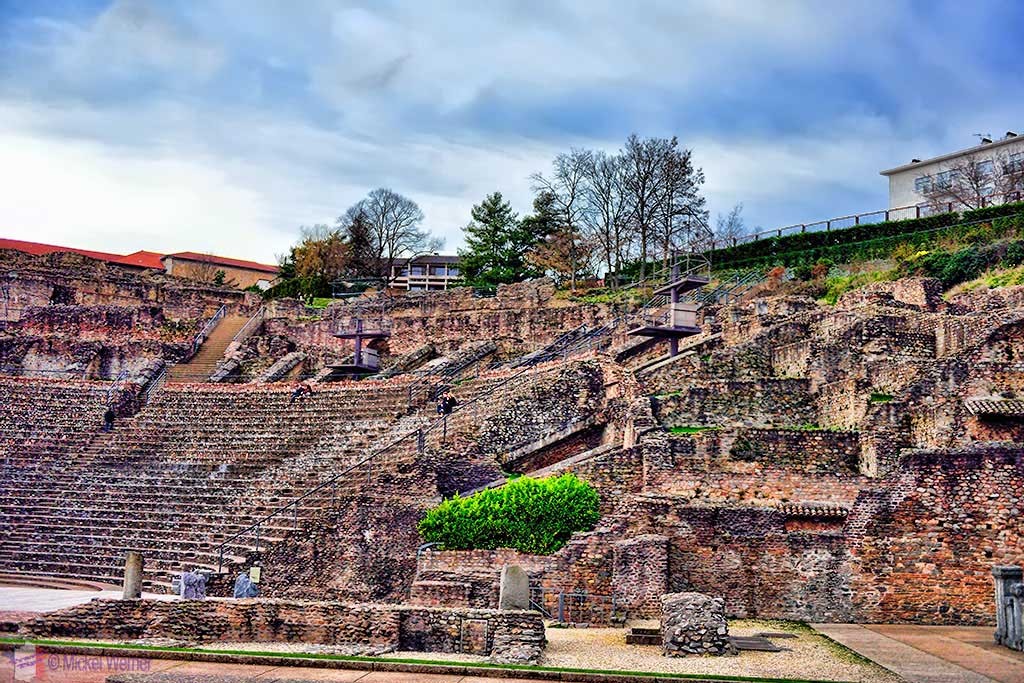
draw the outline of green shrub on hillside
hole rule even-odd
[[[945,252],[939,251],[930,253],[917,260],[915,272],[940,279],[946,290],[956,285],[979,277],[985,270],[999,262],[1001,251],[997,245],[986,246],[972,246],[953,252]]]
[[[948,239],[967,244],[987,242],[1024,233],[1024,203],[1013,203],[972,211],[943,214],[922,218],[861,225],[845,229],[825,232],[798,233],[781,237],[773,237],[710,252],[715,269],[766,267],[783,265],[804,274],[818,261],[830,259],[837,263],[889,257],[893,249],[904,243],[912,248],[931,247],[939,240]],[[964,224],[978,221],[988,221],[984,223]]]
[[[959,222],[959,214],[951,213],[920,218],[860,225],[839,230],[798,233],[777,237],[773,237],[710,252],[711,258],[716,267],[725,267],[752,259],[759,259],[812,249],[826,248],[852,243],[946,227]]]
[[[1003,261],[1005,265],[1013,267],[1021,265],[1024,265],[1024,240],[1016,240],[1008,245]]]
[[[492,549],[506,547],[533,554],[551,554],[564,546],[573,532],[590,530],[599,518],[599,498],[594,488],[569,473],[561,476],[538,479],[523,477],[510,481],[500,488],[486,490],[465,498],[455,497],[447,500],[429,511],[417,527],[425,541],[438,543],[449,549]]]

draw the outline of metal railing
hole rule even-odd
[[[294,528],[298,528],[299,505],[332,488],[336,492],[339,484],[351,473],[364,465],[381,460],[397,446],[408,443],[415,444],[417,451],[422,452],[425,446],[427,436],[436,430],[442,430],[447,435],[448,421],[452,415],[444,415],[433,420],[428,427],[411,430],[355,461],[331,477],[298,496],[288,503],[276,508],[253,523],[224,540],[216,549],[218,560],[218,574],[223,571],[224,555],[230,545],[250,534],[255,534],[255,546],[254,553],[259,553],[262,528],[270,521],[291,514]],[[493,391],[512,382],[529,373],[532,368],[526,368],[503,379],[491,386],[486,394],[478,396],[462,404],[456,405],[451,413],[455,415],[465,411],[491,395]]]
[[[240,343],[244,341],[254,334],[256,329],[263,323],[265,315],[265,306],[261,306],[238,331],[232,339],[232,343]]]
[[[617,614],[618,607],[614,596],[591,593],[580,590],[567,591],[544,588],[533,583],[530,587],[530,607],[549,619],[561,623],[577,624],[590,623],[611,623]]]
[[[149,404],[154,393],[162,387],[166,381],[168,376],[168,365],[165,364],[157,375],[153,377],[139,396],[141,405],[145,406]]]
[[[121,370],[108,388],[106,394],[106,404],[110,405],[116,392],[120,385],[124,383],[128,376],[128,370]]]
[[[190,358],[196,354],[201,346],[216,327],[219,322],[226,316],[226,305],[221,305],[214,315],[208,320],[200,331],[193,340],[190,352]]]
[[[832,218],[815,222],[790,225],[733,238],[724,242],[711,241],[711,250],[727,248],[770,238],[782,237],[792,234],[838,230],[854,227],[861,224],[873,224],[901,220],[915,219],[935,215],[942,215],[957,212],[956,202],[945,202],[936,206],[925,204],[890,208]],[[981,207],[1020,201],[1024,198],[1024,193],[1016,191],[1009,193],[980,197]],[[990,201],[997,198],[1004,200],[1000,202]]]

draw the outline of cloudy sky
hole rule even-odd
[[[0,0],[0,236],[119,252],[195,250],[269,261],[293,242],[299,225],[331,221],[374,186],[388,186],[418,201],[427,216],[426,227],[446,238],[446,253],[456,250],[472,204],[498,189],[523,213],[531,207],[529,173],[546,169],[553,155],[577,145],[616,150],[628,134],[678,136],[707,173],[705,191],[713,214],[743,201],[748,224],[769,227],[881,208],[887,202],[887,185],[878,170],[975,143],[972,134],[1024,129],[1024,42],[1020,37],[1024,6],[1021,2],[708,0],[374,1],[268,0]]]

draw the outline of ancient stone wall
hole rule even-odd
[[[993,620],[991,566],[1019,563],[1024,556],[1024,530],[1019,521],[1024,505],[1024,448],[1018,445],[992,445],[952,451],[930,450],[907,453],[888,479],[862,494],[851,513],[847,530],[852,569],[852,595],[858,620],[874,622],[961,623],[989,624]]]
[[[524,663],[538,660],[545,643],[543,619],[536,612],[438,608],[417,606],[255,599],[217,599],[178,601],[142,600],[97,600],[72,608],[47,614],[22,624],[20,633],[44,637],[139,639],[167,638],[189,642],[281,642],[363,647],[369,652],[406,651],[458,653],[489,656],[495,661]]]
[[[653,403],[655,415],[665,427],[686,426],[792,426],[816,423],[817,415],[808,380],[796,379],[765,378],[756,380],[709,380],[694,386],[680,377],[676,386],[685,387],[676,393],[654,396]]]

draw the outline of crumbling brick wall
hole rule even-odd
[[[20,632],[28,636],[117,639],[164,638],[201,643],[224,642],[275,642],[359,646],[383,651],[394,650],[458,653],[488,656],[498,661],[536,662],[545,644],[542,616],[534,612],[438,608],[417,606],[253,599],[209,599],[182,601],[138,600],[95,600],[85,604],[40,616],[21,625]]]
[[[1024,556],[1024,532],[1019,515],[1024,506],[1024,448],[1018,445],[991,445],[955,450],[925,450],[905,454],[889,479],[863,493],[851,513],[847,533],[853,568],[852,593],[858,620],[874,622],[907,622],[953,624],[987,624],[993,621],[991,566],[1019,563]]]

